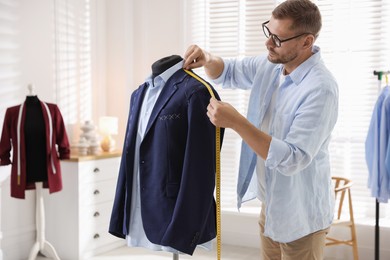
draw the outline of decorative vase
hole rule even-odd
[[[88,149],[89,145],[87,140],[85,140],[87,139],[83,137],[81,138],[80,138],[79,142],[77,148],[78,146],[78,154],[83,156],[88,154]]]
[[[86,151],[84,151],[84,147],[83,147],[79,147],[79,153],[80,155],[84,155],[89,154],[94,155],[98,154],[99,150],[99,143],[97,138],[96,127],[91,120],[86,120],[80,127],[80,128],[82,132],[80,135],[80,143],[81,141],[83,146],[87,145],[86,146]]]

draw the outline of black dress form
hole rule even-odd
[[[159,75],[165,71],[179,62],[183,60],[183,59],[181,56],[177,55],[170,55],[172,56],[165,57],[160,59],[153,63],[151,67],[152,69],[152,78],[153,78]]]
[[[24,129],[25,140],[26,162],[26,173],[27,183],[40,182],[44,182],[48,179],[47,175],[46,142],[46,134],[42,108],[39,99],[35,96],[27,96],[25,104],[26,108],[26,113]]]

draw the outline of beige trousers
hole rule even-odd
[[[288,243],[280,243],[274,241],[268,237],[264,236],[265,213],[264,206],[261,211],[259,224],[260,226],[260,239],[262,247],[262,254],[263,260],[323,260],[323,253],[325,245],[325,237],[329,230],[329,228],[315,232],[299,239]]]

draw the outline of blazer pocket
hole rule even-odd
[[[166,196],[169,198],[176,198],[178,195],[179,190],[180,186],[178,183],[168,183],[166,186]]]
[[[163,121],[167,121],[178,120],[182,119],[182,117],[181,113],[177,112],[178,113],[164,114],[160,114],[158,117],[159,120]]]
[[[170,107],[162,109],[159,114],[158,119],[162,121],[173,121],[182,120],[183,118],[183,111],[181,107],[181,106],[178,105],[177,107]]]

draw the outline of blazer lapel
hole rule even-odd
[[[135,143],[135,139],[138,127],[138,121],[141,108],[145,93],[149,84],[145,83],[141,85],[135,94],[133,101],[131,103],[131,107],[128,122],[128,127],[126,135],[126,145],[127,149],[129,147],[134,148]]]
[[[167,103],[177,90],[178,86],[184,79],[187,74],[181,69],[176,72],[168,79],[159,96],[154,106],[145,132],[144,137],[145,138],[149,131],[151,127],[157,118],[158,115],[165,105]]]

